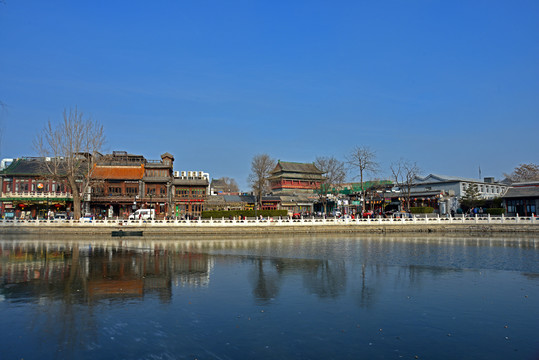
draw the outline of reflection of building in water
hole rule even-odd
[[[67,291],[81,301],[115,298],[136,298],[155,293],[162,301],[169,301],[172,295],[172,282],[176,285],[208,286],[212,262],[208,255],[187,253],[155,246],[143,249],[95,243],[82,245],[82,243],[60,243],[0,241],[0,292],[9,297],[41,297],[64,298]]]
[[[0,276],[2,280],[2,285],[30,282],[34,280],[43,280],[49,282],[54,282],[61,281],[69,275],[69,263],[71,256],[71,251],[63,246],[56,246],[48,248],[44,246],[37,247],[37,248],[25,246],[12,242],[2,242],[0,245]]]
[[[209,285],[210,275],[213,265],[213,259],[206,254],[186,253],[182,253],[178,254],[173,254],[174,261],[172,261],[172,271],[175,275],[174,282],[175,286],[198,286],[205,287]]]

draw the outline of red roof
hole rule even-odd
[[[138,180],[143,178],[144,172],[144,164],[139,166],[95,166],[93,171],[92,178],[97,179],[106,179],[129,180]]]

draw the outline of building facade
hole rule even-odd
[[[190,219],[199,218],[204,209],[204,205],[207,199],[209,191],[209,174],[201,171],[184,171],[180,172],[176,172],[173,182],[174,202],[173,216],[179,218]]]
[[[269,179],[270,187],[271,192],[275,194],[286,193],[313,193],[318,189],[319,189],[324,180],[323,172],[316,167],[313,163],[305,163],[285,162],[279,160],[275,168],[271,171]]]
[[[73,198],[65,180],[59,179],[55,179],[45,176],[46,172],[46,164],[47,158],[39,157],[27,157],[23,158],[14,159],[10,165],[0,172],[0,187],[1,191],[0,206],[1,215],[5,218],[16,218],[33,219],[50,217],[59,212],[63,212],[67,213],[71,212],[73,203]]]
[[[516,183],[512,184],[512,187],[508,189],[505,195],[503,196],[504,206],[506,210],[506,214],[510,216],[516,216],[517,214],[520,216],[536,216],[539,208],[539,181],[533,181],[535,182]]]
[[[452,211],[456,212],[460,205],[460,201],[464,195],[467,187],[475,185],[479,192],[479,198],[485,200],[490,200],[501,197],[504,195],[508,188],[506,184],[495,182],[494,178],[488,177],[483,180],[433,174],[423,177],[416,177],[414,180],[414,185],[412,189],[413,194],[412,196],[416,202],[419,199],[430,204],[438,204],[441,215]]]

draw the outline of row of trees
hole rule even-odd
[[[314,163],[318,169],[324,172],[325,180],[319,190],[320,198],[326,211],[328,196],[332,191],[342,185],[351,173],[354,179],[359,179],[361,187],[361,196],[364,200],[366,194],[365,181],[365,177],[369,175],[374,175],[378,173],[380,169],[379,164],[376,160],[376,153],[368,147],[362,146],[356,146],[342,161],[332,156],[327,157],[321,156],[316,158]],[[267,154],[260,154],[254,156],[251,163],[251,172],[249,176],[248,181],[255,194],[260,205],[262,195],[269,192],[269,184],[268,180],[270,173],[276,166],[276,162]],[[406,207],[409,208],[409,200],[414,178],[420,174],[420,170],[416,163],[408,161],[404,159],[400,159],[390,165],[390,169],[394,183],[403,190],[406,200]]]
[[[53,178],[66,180],[73,195],[73,210],[75,219],[80,219],[82,194],[87,193],[92,175],[91,171],[94,164],[95,155],[101,151],[106,139],[103,126],[76,109],[64,110],[62,121],[57,124],[48,121],[42,132],[38,134],[34,140],[34,149],[40,156],[50,158],[50,161],[44,162],[43,174]],[[320,189],[321,200],[327,205],[327,194],[344,182],[351,172],[353,179],[359,179],[361,186],[361,196],[365,198],[364,180],[366,176],[378,173],[380,169],[375,152],[368,147],[362,146],[356,146],[342,161],[332,157],[317,157],[314,164],[325,173],[325,180]],[[268,177],[277,164],[268,154],[260,154],[254,156],[251,163],[251,171],[248,181],[260,204],[262,195],[269,191]],[[401,189],[406,200],[406,207],[409,208],[410,195],[414,178],[421,173],[416,163],[404,159],[400,159],[390,165],[390,170],[394,184]],[[511,174],[504,175],[513,182],[526,181],[539,181],[539,165],[531,163],[519,165]],[[226,178],[227,183],[231,189],[237,189],[237,185],[234,179]]]

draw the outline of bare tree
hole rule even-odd
[[[403,191],[403,195],[405,199],[405,207],[408,212],[410,209],[410,203],[411,191],[415,184],[415,178],[419,175],[421,171],[415,162],[411,162],[407,160],[401,158],[399,161],[395,162],[390,165],[390,170],[396,185]]]
[[[234,178],[224,177],[220,179],[225,183],[226,192],[231,193],[235,193],[239,192],[239,188],[237,183]]]
[[[82,113],[76,108],[63,111],[63,120],[58,124],[54,125],[49,121],[41,133],[37,135],[34,141],[34,147],[39,155],[48,158],[44,163],[45,173],[52,177],[59,179],[65,179],[73,197],[73,211],[75,219],[79,219],[81,214],[81,201],[82,195],[87,193],[90,183],[94,160],[105,141],[103,126],[90,118],[84,118]]]
[[[321,185],[319,191],[319,195],[321,200],[324,205],[324,212],[327,213],[327,206],[328,194],[334,189],[339,187],[345,180],[347,174],[345,164],[333,157],[317,157],[315,161],[315,166],[324,173],[325,181]]]
[[[260,205],[262,195],[269,190],[269,186],[268,179],[271,171],[275,168],[276,164],[275,160],[266,154],[260,154],[254,156],[251,163],[251,172],[248,178],[248,181],[252,188],[255,194],[256,198],[256,202]]]
[[[504,174],[504,176],[513,182],[539,181],[539,165],[532,163],[527,164],[521,164],[517,167],[514,170],[511,174]]]
[[[358,176],[360,180],[362,200],[362,212],[364,209],[365,199],[364,176],[368,174],[375,174],[378,170],[378,164],[376,161],[376,157],[375,152],[368,147],[364,146],[356,146],[346,157],[346,162],[349,166],[351,168],[359,172]]]

